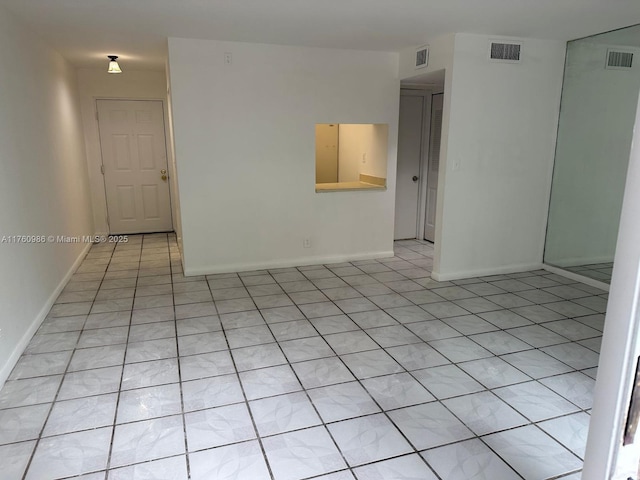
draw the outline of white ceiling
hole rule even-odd
[[[462,32],[569,40],[634,24],[640,23],[640,1],[635,0],[49,0],[0,0],[0,4],[16,15],[77,66],[105,66],[107,53],[121,55],[123,68],[163,68],[166,54],[166,38],[170,36],[324,47],[394,51],[424,43],[426,39],[445,33]]]

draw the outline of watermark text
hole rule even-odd
[[[2,235],[0,238],[0,244],[33,244],[56,243],[127,243],[129,239],[127,235],[83,235],[79,236],[59,235]]]

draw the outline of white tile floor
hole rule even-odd
[[[578,478],[582,463],[607,295],[595,288],[540,271],[439,283],[430,278],[432,247],[424,242],[398,241],[393,259],[186,278],[182,274],[174,235],[131,236],[129,243],[95,245],[67,286],[0,393],[0,460],[2,480],[79,478],[91,480],[153,479],[192,480],[406,479],[487,480]]]
[[[611,283],[611,278],[613,267],[613,263],[600,263],[596,264],[582,265],[571,267],[562,267],[569,271],[598,280],[607,283]]]

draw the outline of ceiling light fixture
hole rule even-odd
[[[122,73],[122,71],[117,61],[118,56],[114,55],[107,55],[110,60],[108,68],[108,73],[113,74],[117,74]]]

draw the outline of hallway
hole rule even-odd
[[[580,479],[607,296],[605,292],[542,270],[449,282],[431,280],[432,245],[417,241],[396,241],[394,258],[347,263],[184,278],[174,234],[130,236],[128,243],[94,245],[40,328],[0,393],[0,462],[5,480],[81,478],[85,480],[163,479],[322,480],[425,479],[457,480]]]

